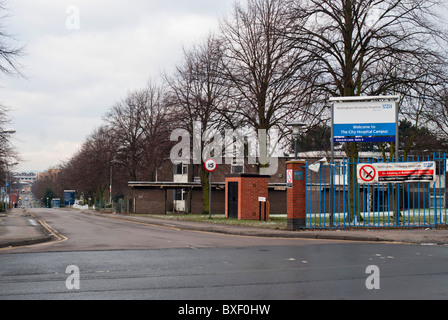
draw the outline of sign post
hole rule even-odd
[[[329,100],[332,106],[332,137],[331,141],[332,147],[332,163],[334,163],[334,143],[355,142],[395,142],[395,147],[396,159],[398,159],[398,110],[397,103],[401,96],[374,96],[372,97],[346,97],[332,98]]]
[[[211,202],[212,184],[212,172],[214,172],[217,168],[217,162],[213,159],[208,159],[204,164],[205,169],[209,172],[209,219],[212,219],[211,212]]]
[[[259,205],[259,221],[261,221],[261,211],[262,203],[264,203],[264,221],[267,221],[267,198],[265,197],[258,197]]]

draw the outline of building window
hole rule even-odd
[[[188,172],[188,165],[184,164],[177,164],[179,165],[174,165],[174,174],[177,175],[186,175]]]
[[[232,165],[231,168],[231,174],[239,174],[244,173],[244,166],[240,165]]]
[[[185,189],[175,189],[174,194],[174,200],[177,201],[184,201],[185,199]]]

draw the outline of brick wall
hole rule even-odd
[[[135,213],[140,214],[152,214],[156,215],[166,214],[165,209],[169,212],[173,211],[173,189],[147,188],[132,189],[128,197],[133,200],[135,197]],[[202,203],[202,189],[194,189],[189,192],[191,192],[191,198],[186,200],[186,208],[187,212],[191,207],[191,213],[196,214],[203,214]],[[225,194],[224,190],[214,190],[212,192],[212,214],[225,214]],[[133,212],[134,208],[132,206],[129,211]],[[166,198],[166,208],[165,205],[165,196]]]
[[[224,190],[218,190],[212,189],[212,202],[211,209],[212,215],[219,214],[225,214],[225,204],[224,197],[225,199],[225,194]],[[191,214],[202,214],[203,212],[202,193],[202,189],[194,189],[192,192],[192,199]]]
[[[243,220],[258,220],[260,212],[258,197],[264,197],[269,202],[268,182],[270,177],[254,175],[247,174],[243,174],[241,175],[232,175],[226,177],[225,208],[227,217],[229,216],[228,211],[228,182],[238,182],[238,219]],[[261,215],[265,215],[263,211]]]
[[[159,189],[146,189],[142,190],[132,190],[131,195],[131,199],[135,197],[135,212],[139,214],[165,214],[165,190]],[[130,212],[133,212],[133,208],[131,208]]]
[[[286,214],[287,212],[287,194],[286,190],[282,191],[273,189],[269,189],[269,198],[268,198],[270,205],[270,214]]]

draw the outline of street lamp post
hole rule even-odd
[[[113,175],[113,166],[117,163],[115,158],[113,158],[110,162],[110,177],[109,196],[109,203],[111,204],[111,208],[113,208],[112,201],[112,193]]]
[[[110,167],[110,185],[109,192],[110,194],[109,201],[110,199],[109,203],[112,204],[112,171],[113,165],[111,162]]]
[[[303,123],[298,121],[297,121],[286,124],[291,127],[292,127],[293,131],[293,136],[295,143],[295,160],[298,160],[298,140],[300,136],[300,129],[305,126],[307,125]]]

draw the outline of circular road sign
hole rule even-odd
[[[374,167],[370,165],[365,165],[360,168],[359,175],[362,181],[368,182],[372,182],[375,179],[376,175],[376,171]]]
[[[217,168],[218,164],[217,163],[214,159],[210,159],[206,161],[205,161],[204,165],[205,169],[209,172],[214,172]]]

